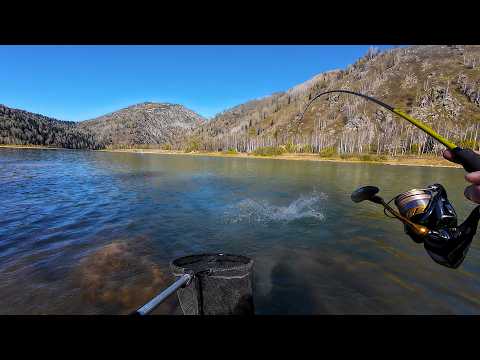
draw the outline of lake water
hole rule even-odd
[[[184,255],[205,252],[241,253],[254,259],[255,285],[254,300],[257,314],[480,314],[480,242],[476,238],[464,263],[456,271],[433,263],[421,244],[416,244],[405,235],[400,222],[385,217],[381,208],[371,203],[353,204],[349,194],[359,186],[371,184],[381,187],[380,195],[388,200],[400,192],[438,182],[444,184],[462,222],[474,206],[462,197],[465,183],[461,169],[235,158],[49,150],[0,149],[0,314],[125,314],[141,305],[172,281],[167,267],[171,260]],[[179,313],[178,301],[173,297],[155,313]]]

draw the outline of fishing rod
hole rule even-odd
[[[423,244],[427,252],[434,261],[449,268],[458,268],[464,260],[477,229],[480,218],[480,206],[476,207],[462,224],[458,226],[458,219],[456,211],[448,199],[447,192],[441,184],[432,184],[423,189],[412,189],[399,194],[387,203],[378,194],[379,188],[375,186],[363,186],[351,193],[351,200],[356,203],[367,201],[382,205],[384,209],[384,213],[388,212],[403,223],[405,232],[414,242]],[[439,134],[421,121],[409,115],[401,109],[393,107],[375,98],[349,90],[329,90],[316,95],[306,106],[300,117],[301,120],[309,106],[321,96],[332,93],[344,93],[358,96],[375,103],[401,117],[423,131],[448,148],[452,153],[454,157],[453,161],[462,165],[467,172],[480,171],[480,155],[469,149],[463,149]],[[389,204],[393,199],[398,210],[393,209]]]
[[[454,156],[453,161],[462,165],[467,172],[471,172],[480,171],[480,155],[469,149],[463,149],[439,134],[427,125],[421,121],[412,117],[402,110],[398,108],[395,108],[379,100],[367,95],[348,90],[330,90],[318,94],[311,99],[301,114],[300,120],[302,120],[306,111],[313,102],[320,97],[332,93],[345,93],[361,97],[365,99],[373,102],[406,120],[429,135],[449,149]]]

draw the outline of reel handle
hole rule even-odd
[[[409,226],[417,235],[422,236],[422,237],[427,235],[430,231],[427,227],[422,225],[416,224],[396,211],[386,203],[382,199],[378,197],[379,198],[381,202],[373,201],[383,205],[385,209],[389,211],[389,212],[403,223]]]
[[[462,165],[467,172],[473,172],[480,171],[480,155],[470,149],[463,149],[459,147],[450,150],[454,156],[454,161]]]

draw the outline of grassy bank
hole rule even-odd
[[[336,156],[338,155],[326,156],[309,153],[261,153],[257,152],[251,153],[243,153],[231,151],[215,152],[198,151],[190,152],[186,152],[170,150],[148,149],[113,149],[109,150],[100,150],[98,151],[115,152],[142,153],[179,155],[196,156],[212,156],[217,157],[240,158],[274,159],[289,160],[318,161],[344,162],[355,163],[369,163],[391,165],[448,167],[457,168],[462,166],[454,164],[438,156],[425,156],[421,157],[415,156],[399,156],[395,157],[381,156],[366,154],[361,154],[346,156]]]
[[[454,164],[438,156],[423,156],[421,157],[412,155],[391,157],[383,155],[364,154],[340,155],[329,153],[322,153],[318,154],[308,153],[295,153],[283,152],[273,148],[261,148],[252,153],[241,153],[232,149],[220,152],[194,151],[190,152],[170,150],[135,148],[131,149],[116,149],[94,150],[91,151],[114,152],[141,153],[178,155],[197,156],[231,157],[240,158],[275,159],[288,160],[317,161],[345,162],[356,163],[369,163],[391,165],[420,166],[450,167],[457,168],[462,166]],[[70,149],[32,145],[0,145],[0,148],[33,149],[68,150]]]

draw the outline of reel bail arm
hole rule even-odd
[[[372,186],[365,186],[358,189],[351,194],[351,200],[357,203],[367,200],[381,205],[395,217],[405,224],[406,226],[410,227],[413,232],[418,236],[422,237],[428,234],[429,230],[426,226],[416,224],[396,211],[385,202],[380,196],[376,195],[379,191],[378,187]]]

